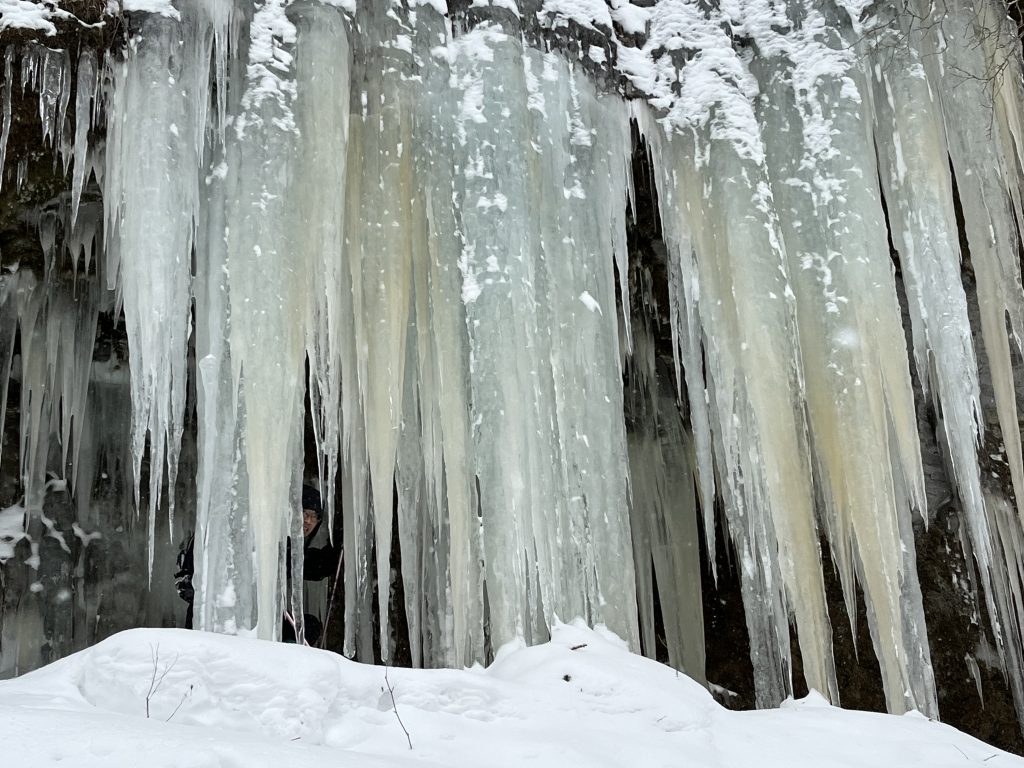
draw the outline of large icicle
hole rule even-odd
[[[878,188],[875,158],[863,102],[865,88],[858,75],[851,47],[852,31],[840,38],[841,20],[804,1],[790,7],[791,29],[777,55],[760,60],[755,70],[766,99],[759,105],[777,209],[787,212],[782,224],[797,304],[807,402],[826,525],[852,622],[856,615],[855,574],[861,581],[890,712],[918,709],[934,716],[937,706],[917,577],[910,517],[911,509],[923,510],[924,494],[913,397]],[[778,43],[768,29],[757,32]]]
[[[978,477],[977,452],[960,445],[966,438],[951,432],[957,425],[955,404],[942,399],[943,415],[960,494],[965,508],[970,539],[967,549],[976,559],[999,654],[1021,719],[1024,714],[1024,625],[1021,621],[1021,574],[1024,567],[1020,511],[1024,482],[1019,421],[1010,346],[1020,352],[1024,320],[1024,304],[1019,261],[1022,183],[1020,58],[1006,55],[1007,46],[1020,46],[1015,29],[1009,29],[1001,4],[955,2],[947,6],[939,29],[928,28],[918,31],[911,41],[920,41],[925,71],[940,103],[948,154],[954,171],[976,285],[981,335],[994,393],[1001,440],[1019,513],[1011,515],[1009,503],[984,487],[987,477]]]
[[[415,146],[417,172],[422,182],[426,221],[426,252],[414,263],[416,328],[421,459],[424,465],[423,521],[424,573],[430,575],[421,595],[435,614],[433,649],[427,646],[425,635],[424,663],[465,665],[485,660],[483,578],[478,498],[472,459],[469,386],[470,358],[458,257],[463,251],[461,218],[454,204],[458,170],[451,161],[456,155],[457,129],[461,107],[449,85],[452,74],[446,49],[436,48],[441,41],[451,45],[448,21],[426,7],[418,11],[416,49],[423,67],[423,97],[417,100],[418,141]],[[419,46],[433,49],[428,60]]]
[[[238,407],[245,412],[244,440],[248,487],[249,520],[253,535],[258,637],[269,639],[280,635],[286,537],[302,542],[299,494],[301,484],[305,338],[304,331],[316,254],[295,245],[303,214],[291,204],[292,183],[302,184],[294,175],[297,134],[294,110],[297,88],[293,57],[297,30],[285,15],[287,0],[266,0],[258,4],[251,20],[245,86],[239,111],[228,134],[226,202],[227,267],[230,298],[230,351],[233,390],[239,392]],[[301,569],[301,546],[295,545],[291,550]],[[302,587],[298,572],[293,571],[297,591]],[[324,55],[324,49],[314,47],[310,55]]]
[[[7,147],[10,134],[12,119],[12,91],[14,84],[13,68],[14,46],[9,44],[4,50],[4,79],[2,95],[2,115],[0,115],[0,190],[4,189],[3,185]]]
[[[228,267],[227,194],[229,175],[224,141],[229,134],[224,131],[225,90],[235,94],[244,90],[244,75],[240,61],[227,69],[226,59],[229,37],[231,0],[221,0],[204,5],[211,22],[217,77],[217,93],[221,109],[211,115],[218,129],[206,149],[200,187],[201,215],[197,226],[195,275],[193,285],[195,304],[195,362],[198,464],[196,482],[196,519],[193,584],[195,592],[193,623],[196,628],[232,634],[253,629],[257,624],[252,526],[249,516],[249,492],[244,440],[245,411],[239,401],[239,389],[233,375],[230,345],[231,331],[231,299]]]
[[[413,158],[411,57],[396,41],[411,31],[390,11],[364,6],[365,13],[359,16],[364,46],[360,59],[369,75],[361,78],[360,110],[352,121],[353,173],[360,174],[357,198],[352,201],[358,212],[347,221],[348,257],[354,294],[357,367],[365,421],[366,448],[369,461],[373,530],[375,534],[381,655],[386,660],[390,659],[388,608],[390,595],[391,543],[393,513],[394,475],[402,405],[413,256],[425,240],[425,221],[422,206],[418,205]]]
[[[530,156],[540,195],[531,205],[539,207],[540,237],[535,282],[538,332],[549,346],[560,468],[557,491],[562,504],[534,507],[533,535],[546,622],[582,616],[592,623],[604,623],[635,645],[638,640],[632,567],[625,579],[621,554],[630,551],[626,464],[617,322],[612,310],[615,305],[614,263],[625,232],[625,208],[630,140],[626,105],[614,97],[600,98],[589,81],[581,77],[555,54],[541,55],[530,48],[524,58],[535,152]],[[548,367],[540,360],[538,376]]]
[[[991,611],[992,604],[992,551],[990,524],[983,495],[977,449],[982,421],[978,376],[965,292],[961,283],[961,259],[945,132],[937,88],[940,80],[936,57],[922,55],[918,45],[929,33],[914,27],[911,14],[894,20],[904,38],[895,46],[884,40],[874,53],[874,110],[877,147],[892,239],[902,264],[914,334],[916,367],[924,392],[931,391],[945,438],[974,553]],[[1001,620],[992,612],[996,624]]]
[[[227,268],[226,191],[227,166],[221,146],[208,153],[212,158],[204,184],[204,203],[196,246],[197,264],[194,286],[196,314],[195,345],[196,366],[198,467],[197,484],[194,627],[231,634],[256,627],[252,532],[248,511],[248,484],[243,436],[246,413],[239,403],[238,388],[232,374],[230,347],[230,286]]]
[[[622,472],[625,465],[619,375],[608,376],[619,357],[611,309],[614,299],[612,264],[626,186],[625,112],[613,102],[601,107],[593,94],[581,88],[563,62],[523,53],[522,41],[492,24],[482,24],[455,41],[453,68],[462,103],[456,133],[457,198],[464,238],[459,264],[469,333],[474,448],[479,485],[486,590],[493,647],[520,638],[532,643],[545,639],[551,621],[579,615],[609,624],[635,647],[638,643],[634,592],[631,556],[624,488],[613,479],[588,476],[591,472]],[[592,392],[577,366],[584,359],[606,372]],[[594,267],[574,275],[571,258],[594,258]],[[609,441],[599,449],[586,443],[600,434]],[[581,340],[570,328],[575,319],[584,329]],[[574,160],[595,174],[577,172]]]
[[[131,372],[133,406],[132,452],[135,462],[135,491],[138,504],[141,466],[149,434],[149,517],[151,531],[159,508],[165,463],[169,490],[168,501],[173,526],[174,490],[185,408],[192,252],[199,203],[198,176],[202,158],[209,85],[209,29],[199,5],[189,8],[181,22],[152,14],[142,18],[140,35],[131,40],[128,60],[114,66],[110,99],[105,181],[107,275],[111,287],[119,285],[132,357]],[[154,562],[151,537],[149,563]]]
[[[760,705],[770,705],[791,692],[787,610],[794,611],[807,684],[838,700],[831,650],[831,632],[825,601],[810,475],[810,455],[803,418],[799,349],[786,258],[773,212],[771,195],[758,151],[740,153],[726,141],[700,146],[680,135],[665,136],[659,127],[648,124],[644,130],[654,152],[661,216],[672,258],[678,263],[683,282],[697,279],[702,298],[700,308],[713,400],[715,438],[730,528],[743,560],[744,602],[752,644]],[[710,166],[696,166],[693,158],[709,158]],[[700,132],[701,140],[710,143],[717,134]]]
[[[295,62],[297,87],[296,122],[301,140],[297,152],[291,205],[301,214],[296,223],[294,250],[307,254],[310,261],[310,300],[308,308],[306,351],[309,370],[309,394],[318,449],[318,469],[329,532],[333,530],[334,500],[342,433],[342,396],[343,334],[350,331],[343,308],[351,305],[351,293],[343,274],[350,267],[343,253],[346,177],[350,107],[349,101],[350,55],[344,18],[339,10],[314,3],[302,5],[297,12],[298,48]]]
[[[489,608],[490,636],[494,649],[519,638],[533,643],[547,636],[528,597],[536,591],[536,554],[533,547],[531,514],[538,508],[553,516],[561,499],[554,486],[557,460],[552,413],[537,413],[551,404],[550,388],[544,392],[537,358],[549,356],[543,339],[537,337],[534,311],[534,260],[538,250],[536,222],[528,213],[528,120],[521,106],[526,100],[521,41],[486,23],[455,40],[454,76],[462,98],[456,163],[463,173],[457,184],[455,203],[461,214],[465,240],[459,260],[469,336],[474,458],[478,483],[487,603]]]
[[[993,62],[986,57],[983,42],[987,31],[976,26],[982,23],[973,5],[954,2],[943,23],[941,98],[950,156],[960,194],[970,255],[976,277],[982,336],[995,390],[997,413],[1017,498],[1024,498],[1024,472],[1006,320],[1019,350],[1024,329],[1024,301],[1018,257],[1019,236],[1011,204],[1020,198],[1020,178],[1016,162],[1008,164],[997,140],[978,141],[979,132],[988,132],[997,116],[992,90],[997,85],[988,81]],[[940,42],[931,36],[925,38],[930,54]],[[1004,138],[1008,149],[1012,140],[997,134],[996,139]]]
[[[97,106],[100,77],[95,53],[88,49],[79,55],[77,80],[75,92],[75,129],[73,171],[71,189],[71,226],[76,225],[83,187],[88,180],[93,168],[96,152],[89,146],[89,133],[93,126]],[[85,267],[88,268],[88,254]],[[3,163],[0,157],[0,169]]]
[[[655,599],[660,601],[669,664],[699,681],[705,681],[704,625],[692,438],[683,425],[666,365],[656,357],[649,316],[633,317],[633,347],[628,370],[627,416],[631,495],[631,514],[639,611],[646,656],[656,658]],[[659,587],[655,596],[654,579]],[[644,311],[642,304],[633,310]]]

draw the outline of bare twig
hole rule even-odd
[[[168,673],[172,670],[178,659],[177,654],[173,661],[163,669],[163,671],[158,673],[159,653],[159,644],[154,648],[151,644],[152,673],[150,685],[145,698],[145,705],[146,717],[150,718],[150,703],[152,698],[157,692],[162,684]]]
[[[413,748],[410,735],[403,722],[398,712],[394,693],[394,689],[390,683],[388,677],[388,668],[385,666],[385,675],[384,677],[388,692],[389,692],[391,699],[393,710],[400,725],[407,738],[408,745],[410,750]]]
[[[169,722],[176,714],[192,691],[195,686],[190,684],[188,690],[182,695],[181,699],[178,704],[172,712],[164,722]]]

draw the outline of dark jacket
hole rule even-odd
[[[319,522],[309,536],[305,537],[303,561],[303,581],[319,581],[335,576],[340,554],[340,542],[330,543],[320,547],[314,547],[310,546],[320,528]]]
[[[341,552],[340,542],[319,547],[310,546],[320,528],[320,522],[304,539],[303,574],[304,581],[320,581],[335,575]],[[174,575],[176,591],[179,597],[187,603],[185,622],[185,628],[193,629],[194,588],[192,582],[194,574],[194,534],[192,534],[183,545],[177,557],[177,570]],[[290,579],[291,558],[290,551],[291,541],[289,537],[286,552],[286,575]]]

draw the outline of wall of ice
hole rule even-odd
[[[436,666],[486,661],[507,641],[543,642],[555,622],[583,616],[703,681],[705,650],[701,581],[713,582],[719,547],[736,556],[759,705],[773,705],[792,693],[794,649],[806,684],[839,702],[828,579],[834,568],[851,622],[862,599],[889,710],[940,713],[915,556],[914,522],[930,520],[917,410],[930,410],[961,513],[958,541],[973,568],[965,592],[979,606],[1019,711],[1024,711],[1022,456],[1014,368],[1024,316],[1020,271],[1022,80],[1017,33],[1000,2],[873,5],[823,2],[492,3],[291,1],[176,0],[129,16],[121,51],[71,53],[37,44],[3,46],[0,185],[22,190],[28,161],[7,151],[16,104],[31,97],[66,190],[20,215],[40,238],[41,265],[5,264],[0,283],[0,407],[16,389],[20,424],[7,424],[17,455],[18,504],[0,511],[0,675],[21,672],[128,625],[174,623],[173,559],[183,532],[196,527],[196,627],[276,638],[285,609],[301,616],[300,555],[285,579],[286,539],[300,537],[298,499],[306,465],[341,523],[345,653],[392,659],[396,594],[411,663]],[[657,246],[643,258],[626,241],[635,202],[634,152],[642,154],[658,204]],[[123,327],[123,342],[94,350],[99,323]],[[993,391],[994,425],[985,425],[980,357]],[[307,410],[316,455],[303,446]],[[912,335],[905,340],[901,291]]]

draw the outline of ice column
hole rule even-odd
[[[470,358],[459,258],[464,244],[460,213],[454,205],[456,184],[464,169],[454,166],[461,108],[458,92],[450,87],[451,34],[448,21],[426,8],[419,9],[415,52],[419,55],[424,86],[416,105],[418,139],[415,144],[416,170],[421,181],[426,220],[426,251],[414,264],[416,376],[406,378],[415,383],[417,400],[407,401],[406,414],[415,406],[420,413],[409,416],[409,431],[419,424],[419,453],[423,466],[419,502],[423,519],[415,533],[421,536],[422,587],[415,587],[423,605],[423,663],[465,665],[485,660],[482,556],[477,489],[472,457],[469,378]],[[406,449],[404,433],[399,458],[400,528],[410,524],[402,513],[413,504],[412,487],[418,471]],[[403,538],[403,570],[407,549]],[[409,597],[410,580],[403,581]]]
[[[394,479],[402,407],[413,258],[422,258],[426,229],[423,207],[419,205],[413,158],[412,57],[398,42],[409,37],[411,30],[395,18],[367,7],[359,19],[366,48],[360,56],[368,76],[360,78],[359,104],[351,125],[353,187],[349,191],[352,212],[347,223],[348,264],[351,272],[355,326],[356,361],[362,407],[371,492],[372,525],[375,536],[381,652],[386,661],[389,657],[389,611]],[[356,542],[361,542],[360,526],[370,524],[365,508],[353,510],[357,517]]]
[[[930,391],[943,430],[974,553],[989,604],[993,608],[990,573],[993,565],[990,523],[983,496],[977,450],[982,420],[977,367],[965,293],[961,281],[961,260],[958,229],[954,209],[946,136],[938,93],[940,78],[936,57],[922,55],[919,45],[931,32],[914,28],[909,17],[895,19],[905,37],[898,44],[883,40],[875,53],[873,107],[883,189],[888,209],[889,229],[902,266],[914,334],[915,359],[921,384],[926,394]]]
[[[630,549],[622,395],[614,274],[616,256],[625,253],[625,207],[631,145],[626,104],[614,97],[599,97],[590,81],[569,67],[561,57],[528,49],[524,56],[534,152],[529,156],[540,193],[535,217],[541,226],[535,281],[538,335],[549,345],[559,466],[557,519],[543,506],[533,508],[538,573],[547,622],[577,616],[605,624],[636,645],[638,631],[632,608],[635,598],[632,569],[624,570],[621,555]],[[540,364],[538,375],[549,366]]]
[[[113,67],[110,99],[105,181],[107,279],[110,287],[119,286],[132,355],[131,372],[133,409],[132,450],[135,462],[135,490],[138,503],[141,464],[149,434],[150,463],[148,505],[151,531],[159,508],[165,463],[169,490],[168,500],[173,528],[174,488],[185,407],[187,346],[190,333],[190,290],[192,251],[199,204],[198,175],[202,156],[209,86],[209,29],[200,7],[187,7],[180,22],[154,14],[142,17],[139,37],[132,38],[128,60]],[[154,558],[150,541],[150,565]]]
[[[1000,3],[955,3],[948,6],[941,22],[941,37],[932,26],[920,32],[912,41],[921,43],[923,68],[942,115],[927,114],[934,121],[943,120],[939,133],[943,160],[947,154],[953,166],[976,285],[982,337],[995,396],[1001,443],[996,450],[1005,452],[1014,494],[1019,501],[1024,490],[1024,473],[1010,345],[1020,351],[1024,309],[1019,262],[1021,207],[1021,68],[1019,56],[1006,53],[1020,42]],[[957,404],[942,396],[942,412],[960,494],[965,509],[971,549],[976,557],[997,645],[1020,716],[1024,709],[1024,694],[1021,610],[1021,573],[1024,566],[1020,514],[1010,514],[1010,505],[983,486],[988,478],[978,476],[976,443],[982,422],[973,423],[957,413]],[[970,378],[966,364],[949,363],[945,371],[961,385]],[[924,295],[941,301],[941,287],[928,285]],[[902,152],[911,159],[904,164],[912,168],[916,146]],[[949,399],[958,394],[962,402],[966,393],[952,389]],[[920,151],[935,154],[935,148],[925,147]],[[942,376],[938,358],[934,369]],[[933,105],[920,98],[915,103]],[[997,445],[990,436],[987,445]]]
[[[656,577],[670,665],[699,681],[704,681],[705,655],[694,452],[692,434],[684,427],[667,363],[657,358],[645,304],[633,304],[635,313],[633,324],[633,351],[628,364],[627,417],[631,496],[631,520],[636,566],[638,602],[645,654],[653,658],[656,654],[654,577]]]
[[[744,151],[725,141],[715,142],[716,132],[698,131],[699,143],[681,135],[668,135],[648,121],[643,130],[652,146],[661,215],[667,242],[682,285],[696,281],[701,297],[699,309],[706,354],[715,447],[730,530],[741,556],[745,611],[751,639],[759,705],[773,705],[791,691],[788,613],[795,615],[807,684],[837,700],[829,621],[825,603],[810,473],[810,454],[803,414],[799,343],[786,261],[759,145]]]
[[[527,116],[519,104],[514,111],[505,105],[525,100],[521,41],[488,24],[473,29],[455,41],[454,77],[462,103],[456,133],[461,178],[456,179],[455,207],[461,211],[464,240],[458,262],[462,275],[461,296],[466,308],[470,355],[469,366],[475,468],[478,482],[486,592],[493,648],[515,639],[542,640],[545,636],[536,612],[530,610],[528,594],[536,594],[536,556],[533,548],[531,516],[535,507],[553,516],[560,497],[555,493],[553,413],[542,419],[537,411],[551,404],[550,389],[541,392],[543,372],[531,357],[549,355],[535,329],[533,263],[538,246],[536,229],[527,209],[527,150],[529,138]]]
[[[980,11],[961,3],[954,3],[941,26],[946,40],[942,55],[941,101],[949,151],[963,209],[965,228],[976,278],[982,337],[991,370],[998,416],[1016,495],[1024,494],[1024,478],[1007,326],[1018,349],[1024,324],[1024,301],[1018,257],[1019,238],[1014,216],[1021,221],[1020,196],[1021,180],[1016,137],[1000,117],[1006,114],[1004,97],[1012,100],[1016,90],[1011,80],[991,82],[993,60],[985,54],[984,29],[977,29],[987,5]],[[992,140],[978,141],[979,131],[989,132],[994,118],[996,130]],[[926,53],[930,53],[939,42],[930,36],[925,38]],[[1019,73],[1017,62],[1011,56],[1006,65]],[[1000,98],[994,104],[992,88]]]
[[[297,30],[285,15],[286,0],[266,0],[257,4],[251,21],[244,90],[239,110],[228,133],[225,229],[230,307],[229,353],[232,371],[232,390],[238,393],[238,408],[244,412],[243,435],[248,486],[249,523],[253,538],[258,637],[268,639],[278,637],[281,627],[285,540],[290,533],[294,542],[302,542],[301,519],[298,514],[302,466],[302,408],[304,388],[305,324],[316,254],[295,245],[302,214],[291,202],[292,184],[305,182],[295,177],[297,134],[295,107],[297,85],[293,55]],[[291,549],[301,569],[301,547],[297,544]],[[300,573],[293,569],[293,576],[301,588]]]
[[[625,112],[620,102],[601,102],[560,60],[523,52],[522,40],[487,22],[454,40],[451,65],[460,103],[456,128],[456,208],[461,212],[462,250],[458,258],[469,338],[469,376],[485,570],[484,576],[493,647],[520,638],[532,643],[545,639],[550,622],[578,615],[608,624],[636,647],[635,591],[632,570],[625,488],[616,482],[625,469],[616,329],[610,312],[614,302],[612,264],[621,233],[626,184]],[[586,364],[595,365],[600,373],[584,373]]]
[[[788,212],[781,220],[793,290],[796,295],[807,407],[827,531],[844,590],[849,616],[856,616],[855,577],[862,586],[889,709],[894,713],[916,708],[934,716],[937,706],[916,570],[910,515],[913,509],[923,510],[924,496],[913,396],[878,187],[875,156],[865,106],[866,92],[852,52],[852,30],[840,37],[841,20],[803,2],[791,8],[794,26],[784,55],[765,58],[754,68],[766,98],[758,104],[777,210]]]
[[[318,465],[328,530],[332,530],[334,495],[342,437],[343,368],[347,363],[345,344],[351,345],[352,294],[349,283],[351,273],[344,242],[345,194],[350,111],[349,90],[351,61],[345,19],[339,9],[308,2],[293,9],[299,36],[295,61],[297,92],[295,112],[299,136],[291,204],[296,212],[295,249],[310,259],[310,300],[307,305],[306,345],[309,373],[309,392],[319,459]]]
[[[196,245],[196,272],[193,286],[196,316],[195,333],[198,462],[197,485],[194,627],[231,634],[256,627],[252,532],[248,511],[248,476],[246,470],[244,435],[245,413],[232,372],[231,349],[230,283],[227,265],[226,192],[229,175],[224,146],[219,144],[208,149],[208,169],[201,187],[203,201]],[[241,73],[235,71],[232,84],[241,85]]]

